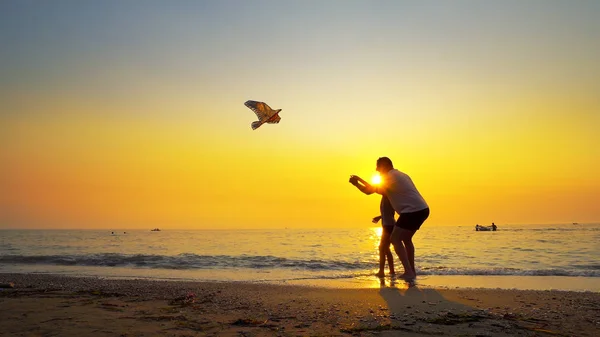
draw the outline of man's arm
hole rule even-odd
[[[361,178],[353,175],[350,179],[349,181],[362,192],[368,195],[369,195],[375,192],[381,194],[381,192],[375,187],[371,185],[367,182]]]

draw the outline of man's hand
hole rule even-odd
[[[359,182],[364,185],[366,185],[364,186],[368,185],[368,182],[358,176],[355,176],[358,181]]]
[[[351,175],[349,181],[352,184],[356,186],[358,182],[359,179],[360,178],[354,175]]]
[[[374,223],[378,223],[379,221],[382,217],[381,216],[377,216],[373,218],[372,221]]]

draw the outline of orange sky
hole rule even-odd
[[[307,4],[267,2],[244,8],[230,8],[231,3],[138,5],[115,2],[68,5],[33,22],[25,20],[45,11],[45,3],[34,9],[14,1],[0,11],[0,39],[11,44],[0,63],[0,139],[0,228],[278,228],[363,227],[378,213],[378,197],[361,195],[348,181],[349,174],[372,177],[378,156],[390,156],[396,167],[412,177],[432,209],[429,225],[450,225],[594,222],[600,221],[600,135],[600,65],[600,5],[593,2],[529,4],[513,3],[472,5],[458,1],[450,5],[397,2],[392,4],[347,3],[342,9],[326,3],[317,11]],[[280,124],[249,129],[256,116],[242,104],[250,98],[282,109]]]

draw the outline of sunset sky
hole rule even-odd
[[[0,228],[74,228],[183,229],[368,227],[379,210],[379,196],[365,196],[348,183],[350,173],[371,179],[378,156],[389,156],[399,170],[409,173],[432,209],[427,225],[523,224],[600,222],[600,1],[505,0],[501,1],[171,1],[4,0],[0,2]],[[280,124],[249,128],[256,115],[242,104],[249,99],[267,102],[273,109],[282,109]]]

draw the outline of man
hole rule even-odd
[[[361,191],[368,195],[375,193],[387,196],[394,209],[399,215],[391,236],[391,241],[405,271],[400,277],[409,280],[413,279],[417,276],[414,261],[415,248],[412,239],[415,233],[429,216],[429,207],[421,195],[408,175],[394,168],[391,160],[386,157],[382,157],[377,160],[376,170],[381,174],[382,182],[377,186],[373,186],[361,178],[357,176],[352,175],[349,181]]]

